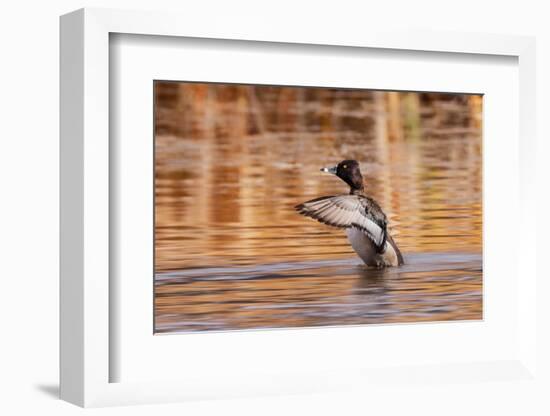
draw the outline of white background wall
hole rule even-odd
[[[309,22],[325,22],[327,32],[346,25],[368,26],[374,22],[407,27],[531,35],[537,35],[538,77],[539,188],[541,193],[539,208],[539,242],[548,231],[549,145],[550,131],[545,120],[550,114],[546,98],[550,98],[550,16],[545,1],[414,0],[339,1],[225,1],[113,0],[109,1],[29,0],[3,2],[0,14],[1,47],[0,80],[0,183],[2,194],[0,205],[0,257],[1,263],[0,309],[2,341],[0,345],[0,414],[76,414],[83,410],[56,399],[58,378],[58,188],[58,16],[83,6],[143,9],[178,10],[204,17],[214,13],[227,16],[247,14],[251,18],[279,21],[283,28],[287,25],[301,25],[306,32]],[[494,400],[477,402],[488,393],[463,386],[439,386],[437,396],[420,387],[394,397],[391,391],[382,397],[358,397],[342,393],[319,396],[266,398],[91,410],[96,414],[230,414],[391,414],[406,401],[410,408],[428,414],[542,414],[549,411],[535,405],[536,391],[518,394],[507,385],[490,387]],[[542,301],[550,295],[549,284],[538,288]],[[541,313],[549,314],[549,306],[539,301]],[[548,359],[542,355],[543,365],[548,365]]]

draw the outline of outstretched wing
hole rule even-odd
[[[376,246],[380,250],[384,249],[387,237],[386,232],[387,221],[385,216],[374,200],[363,196],[353,195],[341,195],[335,196],[322,197],[299,204],[295,208],[298,212],[304,215],[315,219],[325,224],[341,228],[356,228],[365,233],[368,237]]]

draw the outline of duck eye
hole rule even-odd
[[[344,165],[343,168],[346,169],[347,169],[347,165]]]

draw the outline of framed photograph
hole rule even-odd
[[[85,9],[61,17],[61,397],[80,406],[96,406],[369,389],[370,393],[388,388],[453,383],[482,387],[496,383],[536,383],[536,268],[530,257],[536,235],[533,192],[528,180],[534,169],[534,39],[502,35],[369,31],[326,36],[322,29],[304,34],[268,26],[234,34],[229,24],[207,28],[190,18],[159,13]]]

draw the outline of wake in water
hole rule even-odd
[[[355,274],[359,268],[363,275],[373,274],[396,275],[407,272],[428,272],[442,270],[457,270],[468,268],[481,270],[481,255],[472,253],[416,253],[405,256],[406,264],[396,269],[379,271],[366,266],[359,260],[354,258],[346,259],[289,262],[244,266],[208,267],[191,268],[159,273],[154,276],[157,284],[172,282],[183,283],[187,281],[212,280],[228,280],[273,278],[277,274],[282,278],[293,276],[292,272],[313,269],[322,269],[333,271],[338,268],[338,274]]]

